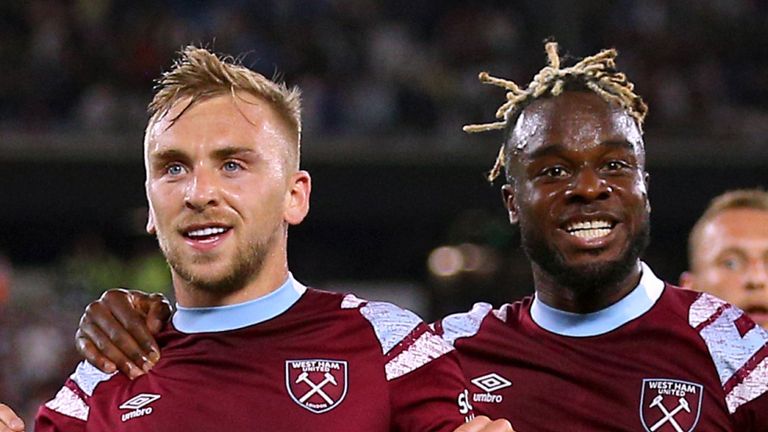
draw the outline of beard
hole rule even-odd
[[[277,239],[280,230],[276,228],[268,238],[253,240],[242,246],[237,248],[233,260],[226,270],[218,274],[204,271],[194,271],[193,266],[204,265],[217,259],[216,257],[205,255],[192,256],[191,263],[178,248],[162,236],[158,235],[158,243],[169,265],[179,277],[197,289],[218,295],[226,295],[242,289],[248,282],[258,276],[268,255]]]
[[[604,290],[608,290],[625,279],[635,267],[639,258],[650,243],[650,215],[646,212],[640,223],[639,229],[628,239],[629,245],[618,258],[610,261],[597,261],[581,265],[572,265],[567,263],[561,252],[544,238],[539,230],[526,226],[521,219],[520,230],[522,246],[527,256],[542,269],[556,282],[562,286],[569,287],[575,294],[594,294]]]

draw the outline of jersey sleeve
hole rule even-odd
[[[689,324],[696,329],[707,346],[721,382],[727,407],[739,431],[764,431],[768,426],[768,332],[756,324],[741,310],[711,295],[701,294],[690,307]]]
[[[360,312],[370,323],[378,340],[384,359],[384,371],[389,389],[392,425],[392,430],[400,432],[450,432],[475,416],[469,402],[466,382],[460,369],[457,355],[453,348],[424,323],[416,314],[385,302],[363,302],[349,295],[344,303],[358,302]]]
[[[90,400],[97,385],[113,375],[103,373],[86,362],[82,362],[68,379],[52,400],[48,401],[39,409],[36,417],[34,431],[39,432],[74,432],[85,431],[90,411]]]

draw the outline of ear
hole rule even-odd
[[[515,198],[515,193],[513,185],[509,184],[504,184],[501,189],[503,202],[508,213],[508,217],[511,224],[517,224],[519,220],[519,212],[516,205]]]
[[[650,175],[647,171],[643,171],[643,180],[646,192],[646,209],[649,213],[651,212],[651,208],[650,201],[648,198],[648,194],[650,182]]]
[[[291,225],[296,225],[302,222],[308,213],[309,209],[309,204],[311,192],[311,177],[307,171],[299,170],[291,176],[289,187],[286,196],[286,204],[284,212],[284,220]]]
[[[155,220],[154,213],[151,202],[149,198],[149,184],[148,179],[145,183],[145,191],[148,207],[148,215],[146,227],[146,231],[151,235],[156,235],[156,224]]]
[[[680,286],[686,288],[690,289],[694,289],[695,275],[689,271],[686,271],[681,274],[679,284],[680,282]]]
[[[156,228],[153,213],[151,209],[148,212],[148,216],[147,220],[146,231],[151,235],[155,235],[156,233]]]

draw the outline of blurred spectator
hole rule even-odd
[[[758,189],[729,191],[713,199],[709,207],[697,222],[691,232],[689,240],[689,251],[690,271],[683,274],[681,278],[681,284],[686,287],[711,293],[742,309],[758,324],[768,328],[768,192]]]
[[[245,64],[268,75],[279,72],[291,82],[306,84],[312,100],[308,111],[312,133],[395,132],[437,132],[447,124],[456,128],[460,119],[481,118],[488,104],[484,95],[465,98],[460,89],[470,80],[476,94],[475,72],[486,69],[515,79],[529,74],[541,59],[540,40],[553,35],[577,54],[609,45],[616,45],[639,88],[660,115],[652,117],[649,127],[687,129],[691,124],[712,129],[709,133],[731,133],[741,130],[710,118],[731,106],[765,111],[768,69],[763,41],[768,9],[765,2],[625,0],[615,1],[554,2],[548,7],[529,1],[511,2],[493,1],[477,4],[455,1],[419,0],[414,2],[361,0],[195,2],[193,7],[182,1],[128,2],[117,0],[32,0],[25,2],[5,2],[0,9],[0,53],[15,60],[0,67],[7,79],[0,86],[0,110],[5,128],[79,128],[107,130],[136,130],[142,126],[136,107],[150,98],[146,88],[176,50],[188,43],[208,43],[216,50],[243,54]]]

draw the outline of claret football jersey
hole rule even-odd
[[[517,432],[548,431],[639,431],[662,432],[701,431],[768,431],[768,335],[738,309],[712,296],[671,286],[658,279],[644,264],[639,286],[626,297],[608,308],[591,314],[573,314],[551,308],[533,297],[494,310],[489,304],[477,304],[470,312],[448,316],[436,325],[437,331],[457,349],[462,367],[469,382],[470,398],[476,413],[509,419]]]
[[[306,288],[290,276],[284,285],[267,296],[243,304],[212,308],[178,309],[171,323],[157,336],[163,357],[149,373],[132,381],[121,374],[104,374],[83,361],[55,397],[39,409],[36,432],[59,431],[267,431],[272,432],[375,431],[450,432],[472,415],[465,384],[453,348],[436,335],[414,314],[387,303],[365,301],[355,297]]]

